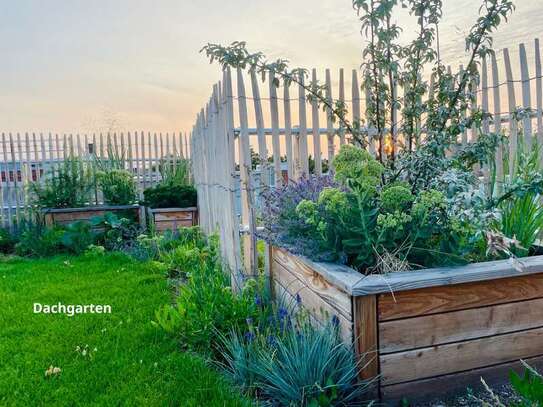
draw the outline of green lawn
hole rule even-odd
[[[109,254],[102,257],[61,257],[45,260],[0,260],[0,405],[99,405],[110,406],[123,405],[235,406],[249,404],[198,356],[180,352],[176,340],[151,325],[155,309],[171,299],[164,276],[149,266],[134,262],[119,254]],[[48,304],[109,304],[112,308],[112,314],[88,314],[76,316],[33,314],[33,302]],[[46,377],[45,372],[51,365],[62,369],[59,374]]]

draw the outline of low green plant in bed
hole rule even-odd
[[[177,339],[150,324],[158,306],[171,300],[171,294],[161,269],[149,263],[139,263],[119,254],[101,254],[96,251],[89,255],[78,257],[56,257],[42,260],[0,259],[0,398],[0,405],[18,406],[41,405],[69,406],[80,405],[112,406],[117,405],[141,405],[226,406],[249,405],[225,381],[198,356],[180,352]],[[72,317],[59,314],[33,314],[33,303],[58,304],[106,304],[111,306],[111,314],[78,314]]]

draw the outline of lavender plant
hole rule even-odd
[[[288,249],[295,253],[309,256],[321,260],[335,260],[334,254],[325,248],[320,241],[314,239],[312,235],[312,228],[296,214],[296,209],[303,200],[316,202],[321,192],[326,188],[340,186],[331,175],[303,177],[299,180],[280,187],[276,189],[269,189],[263,192],[262,218],[264,230],[260,233],[260,237],[271,243]]]

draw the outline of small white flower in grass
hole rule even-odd
[[[61,373],[61,369],[58,367],[54,367],[53,365],[49,365],[51,366],[45,371],[45,377],[48,377],[60,374]]]
[[[158,367],[158,363],[156,361],[154,364],[155,369],[156,368]]]

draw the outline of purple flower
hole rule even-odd
[[[255,300],[254,298],[255,305],[260,306],[262,305],[262,301],[259,295],[257,295],[259,294],[255,295]]]
[[[249,331],[244,334],[245,341],[246,340],[248,342],[252,342],[255,338],[255,334],[252,332]]]
[[[334,179],[332,173],[328,175],[303,177],[298,182],[290,181],[287,185],[277,188],[266,189],[262,194],[262,208],[263,232],[259,232],[259,237],[270,243],[287,249],[293,253],[305,255],[321,261],[336,261],[333,254],[323,249],[321,242],[311,233],[312,228],[295,214],[297,205],[303,200],[317,201],[320,193],[325,187],[332,187],[344,189]]]
[[[299,305],[301,305],[302,301],[301,297],[298,292],[296,295],[296,303]]]
[[[335,315],[334,314],[331,320],[332,323],[334,327],[338,327],[339,326],[339,322],[340,322],[338,317]]]
[[[253,319],[249,317],[246,319],[246,321],[247,325],[252,326],[253,322]]]
[[[280,319],[283,319],[287,317],[288,315],[288,310],[286,308],[282,307],[281,306],[278,310],[278,315]]]
[[[272,346],[274,346],[277,342],[275,336],[271,335],[270,334],[267,338],[267,343]]]

